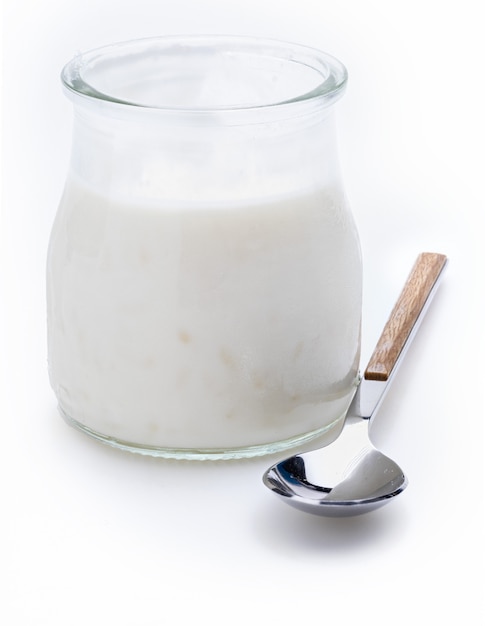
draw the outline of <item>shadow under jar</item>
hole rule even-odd
[[[62,82],[74,106],[74,127],[70,168],[50,239],[47,274],[49,376],[61,413],[70,424],[106,443],[140,453],[187,459],[237,458],[272,453],[314,438],[342,419],[355,389],[360,353],[362,271],[359,240],[343,188],[337,159],[333,103],[341,96],[347,75],[339,61],[319,51],[287,43],[248,38],[198,37],[146,39],[112,45],[75,57],[62,71]]]

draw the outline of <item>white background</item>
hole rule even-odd
[[[4,1],[3,152],[2,304],[4,343],[2,348],[1,475],[1,613],[3,625],[149,625],[169,623],[354,624],[460,623],[472,626],[483,623],[483,478],[483,306],[484,46],[478,2],[277,0],[126,0],[8,0]],[[374,442],[400,463],[409,477],[410,487],[387,507],[361,518],[334,520],[310,516],[284,505],[262,485],[261,475],[272,459],[227,463],[181,463],[138,457],[104,447],[68,427],[58,416],[46,373],[44,269],[47,240],[66,172],[70,146],[71,106],[61,93],[58,76],[62,66],[78,51],[125,39],[179,33],[226,33],[269,36],[322,48],[344,61],[350,75],[348,90],[338,106],[341,159],[347,189],[361,236],[365,270],[362,365],[366,361],[413,261],[422,249],[446,253],[451,260],[444,281],[375,423]]]

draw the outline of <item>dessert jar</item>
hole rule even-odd
[[[314,438],[342,419],[355,389],[360,353],[362,270],[358,236],[339,170],[334,114],[335,104],[343,92],[348,75],[341,63],[323,52],[292,44],[251,38],[194,36],[154,38],[115,44],[77,56],[62,71],[62,84],[73,105],[74,117],[70,167],[50,239],[47,268],[48,363],[50,380],[61,413],[69,423],[105,443],[140,453],[187,459],[234,458],[272,453]]]

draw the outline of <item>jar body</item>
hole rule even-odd
[[[82,105],[76,107],[70,172],[52,232],[48,257],[48,333],[50,378],[62,414],[76,426],[112,445],[151,454],[184,458],[225,458],[263,454],[283,449],[321,433],[343,417],[355,388],[360,351],[361,285],[361,256],[356,228],[346,200],[338,168],[332,108],[293,119],[222,123],[219,115],[192,117],[137,111],[127,118],[122,107],[114,113]]]

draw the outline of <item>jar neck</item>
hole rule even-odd
[[[137,202],[154,202],[167,205],[183,202],[209,204],[257,201],[282,195],[304,193],[314,188],[340,186],[340,179],[333,107],[304,116],[283,120],[263,120],[258,123],[244,124],[221,123],[217,116],[174,116],[169,113],[137,110],[129,114],[107,115],[105,111],[76,106],[75,110],[71,162],[71,172],[84,183],[104,195]]]

